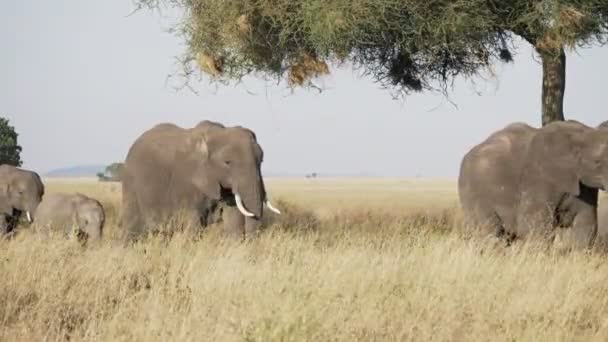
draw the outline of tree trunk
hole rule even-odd
[[[542,125],[544,126],[553,121],[564,121],[563,105],[565,88],[566,66],[566,57],[563,47],[556,51],[543,51],[539,49],[539,53],[541,57],[543,66],[542,99]]]

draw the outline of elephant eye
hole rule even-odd
[[[226,166],[230,166],[231,165],[231,161],[229,160],[225,160],[224,162]]]

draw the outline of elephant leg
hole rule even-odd
[[[598,200],[598,191],[594,189],[582,185],[580,195],[575,197],[570,195],[565,196],[560,203],[556,211],[557,220],[556,225],[565,228],[572,228],[566,235],[570,235],[572,246],[577,249],[583,249],[591,247],[596,237],[598,228],[597,208]]]
[[[46,240],[50,239],[51,235],[51,227],[50,223],[42,223],[37,225],[36,231],[42,239]]]
[[[223,212],[225,205],[221,205],[217,204],[208,209],[206,219],[206,225],[218,224],[218,223],[222,222],[222,218]]]
[[[261,220],[260,220],[256,218],[251,218],[249,217],[245,219],[245,234],[247,239],[251,239],[257,237],[257,236],[259,232],[259,228],[261,224]]]
[[[135,194],[125,190],[124,183],[123,184],[123,207],[121,221],[122,219],[123,241],[126,244],[133,242],[139,238],[143,232],[143,222],[139,206],[135,197]]]
[[[572,224],[574,244],[577,248],[582,249],[591,247],[598,233],[598,190],[586,187],[582,187],[580,196],[575,198],[572,206],[576,214],[576,215]]]
[[[7,235],[9,232],[10,218],[5,214],[0,214],[0,237],[3,236]]]
[[[583,249],[591,247],[597,234],[597,209],[592,206],[586,206],[577,213],[572,226],[573,231],[574,245],[577,249]]]
[[[488,205],[485,203],[475,202],[477,203],[463,205],[464,225],[471,229],[479,231],[484,234],[494,234],[495,236],[500,238],[504,233],[504,228],[500,218],[492,206]]]
[[[245,218],[235,206],[230,206],[226,205],[223,209],[222,216],[223,221],[224,231],[229,237],[235,238],[239,240],[243,240],[245,231],[244,232]]]
[[[490,234],[492,231],[497,238],[503,238],[505,235],[505,228],[503,224],[501,219],[497,213],[493,211],[489,211],[483,216],[482,223],[483,221],[483,226],[488,228]]]
[[[82,230],[87,236],[87,240],[90,241],[97,242],[101,240],[102,234],[102,230],[100,226],[96,224],[89,224],[82,229]]]
[[[205,214],[200,212],[197,208],[191,208],[185,212],[183,219],[184,231],[194,235],[200,234],[207,225]]]
[[[555,207],[551,205],[548,201],[544,201],[536,199],[530,200],[522,200],[518,212],[515,230],[515,236],[520,239],[524,239],[532,233],[540,233],[541,236],[551,239],[553,235],[553,230],[555,223]]]

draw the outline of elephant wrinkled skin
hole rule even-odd
[[[603,194],[602,199],[600,202],[598,212],[598,240],[603,247],[608,251],[608,190],[607,188]],[[608,120],[600,124],[597,128],[603,128],[608,129]]]
[[[44,194],[44,186],[39,176],[36,172],[5,164],[0,166],[0,236],[12,231],[15,227],[21,215],[23,213],[30,223],[34,220],[37,208]]]
[[[48,235],[48,231],[59,231],[63,233],[67,236],[76,231],[77,235],[85,235],[87,240],[97,242],[102,238],[102,234],[105,222],[105,211],[103,205],[97,200],[80,193],[49,193],[44,196],[42,201],[38,207],[36,221],[34,225],[39,232]]]
[[[255,235],[262,218],[264,203],[273,211],[278,212],[268,201],[261,171],[263,152],[254,132],[241,126],[226,127],[219,123],[205,120],[191,128],[182,128],[170,123],[158,124],[138,137],[129,150],[125,162],[122,176],[123,198],[123,212],[122,223],[126,242],[135,240],[144,233],[150,231],[158,224],[163,225],[178,214],[191,227],[206,227],[218,206],[222,206],[222,217],[225,231],[238,238]]]
[[[464,157],[461,164],[458,181],[459,197],[468,225],[473,225],[484,228],[488,227],[498,236],[502,236],[507,232],[513,231],[515,225],[519,171],[523,165],[523,159],[521,158],[537,129],[523,123],[513,123],[489,136],[486,140],[472,148]]]
[[[604,195],[600,203],[598,211],[598,242],[608,251],[608,194],[604,193]]]
[[[549,235],[553,235],[555,227],[571,227],[577,247],[587,248],[594,242],[597,231],[598,190],[604,190],[608,185],[608,130],[600,127],[594,129],[574,120],[553,122],[537,130],[523,123],[512,124],[493,134],[485,141],[474,147],[463,157],[459,177],[459,194],[465,216],[469,223],[492,227],[499,237],[505,233],[510,237],[524,237],[538,228]]]

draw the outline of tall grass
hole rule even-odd
[[[121,192],[115,184],[83,182],[47,182],[49,191],[81,191],[100,199],[109,213],[105,241],[98,247],[83,247],[73,240],[56,237],[44,241],[26,228],[12,240],[0,242],[0,341],[82,340],[141,341],[318,341],[431,340],[454,341],[486,340],[549,341],[606,341],[608,337],[608,259],[601,253],[565,252],[530,240],[507,248],[493,240],[461,229],[454,183],[420,180],[274,180],[267,185],[285,214],[269,218],[264,233],[255,241],[241,244],[222,237],[219,227],[212,227],[197,240],[183,232],[170,239],[154,238],[125,249],[117,239]]]

